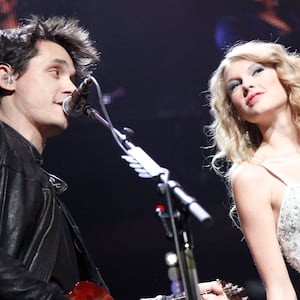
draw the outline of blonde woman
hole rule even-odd
[[[237,217],[259,273],[266,289],[267,300],[297,300],[295,288],[300,286],[298,273],[298,284],[293,284],[289,274],[287,264],[300,273],[300,56],[279,44],[259,41],[252,41],[238,44],[230,48],[209,81],[209,99],[211,114],[213,119],[208,132],[217,151],[212,160],[212,165],[215,171],[226,178],[233,200],[231,214],[233,218]]]

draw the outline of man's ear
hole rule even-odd
[[[0,62],[0,88],[1,88],[7,91],[13,91],[15,88],[15,82],[13,78],[12,71],[13,73],[11,66],[6,64],[1,64]]]

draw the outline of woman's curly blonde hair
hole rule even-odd
[[[280,81],[287,93],[288,99],[288,105],[290,105],[292,114],[292,119],[296,126],[300,129],[300,55],[296,52],[290,52],[289,49],[278,43],[255,40],[252,41],[239,43],[230,48],[216,70],[212,75],[209,81],[208,92],[207,96],[210,107],[210,112],[212,119],[212,123],[206,127],[206,132],[210,140],[211,145],[216,151],[212,157],[211,166],[217,174],[224,178],[230,195],[232,198],[231,183],[231,175],[234,168],[243,161],[254,163],[253,156],[263,140],[261,133],[256,125],[239,119],[238,113],[232,104],[224,78],[224,72],[231,62],[241,59],[244,59],[270,67],[274,68]],[[236,208],[233,202],[229,215],[237,226],[239,223]]]
[[[262,142],[262,137],[258,127],[254,124],[240,120],[238,116],[237,112],[232,104],[224,79],[224,72],[231,62],[241,59],[245,59],[251,61],[274,68],[278,76],[279,80],[287,92],[289,105],[291,106],[292,116],[296,126],[300,128],[300,55],[295,52],[290,52],[287,48],[277,43],[254,40],[252,41],[237,44],[228,50],[224,58],[209,80],[209,85],[207,97],[210,105],[210,113],[213,119],[212,123],[207,128],[207,133],[212,144],[217,150],[212,159],[212,167],[218,174],[220,169],[220,163],[225,160],[231,164],[237,164],[243,161],[252,161],[253,155]]]

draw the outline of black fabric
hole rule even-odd
[[[299,273],[294,269],[286,262],[286,263],[290,277],[292,282],[297,295],[297,299],[300,299],[300,273]]]
[[[64,218],[62,218],[62,229],[61,236],[59,244],[57,259],[56,259],[54,267],[50,281],[53,281],[59,284],[64,291],[71,291],[74,287],[74,283],[80,281],[80,271],[79,273],[77,258],[76,253],[71,235],[69,226]],[[68,271],[66,274],[66,269]]]
[[[68,299],[65,295],[65,291],[59,287],[68,287],[73,283],[64,279],[74,271],[74,276],[71,281],[79,279],[90,280],[108,290],[99,273],[84,246],[77,226],[64,205],[60,203],[57,194],[65,190],[63,182],[41,169],[42,158],[38,151],[25,139],[6,124],[0,123],[0,299],[4,300],[8,299],[23,300],[35,299],[44,300],[57,300]],[[62,260],[66,251],[74,248],[74,252],[69,258],[66,268],[57,269],[57,263]],[[79,266],[84,266],[82,274],[77,275],[76,266],[71,266],[73,261],[77,262],[77,257],[80,262]],[[58,283],[50,281],[54,268]],[[63,272],[57,277],[57,271]],[[65,240],[65,244],[60,243]]]

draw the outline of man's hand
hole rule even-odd
[[[220,284],[216,281],[209,281],[211,282],[207,282],[199,283],[198,285],[200,290],[201,298],[204,300],[228,300],[228,298],[224,292]]]

